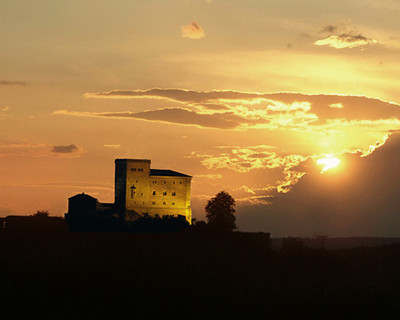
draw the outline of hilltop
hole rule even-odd
[[[400,244],[333,250],[311,248],[295,238],[284,239],[280,247],[270,249],[268,242],[259,234],[250,234],[237,232],[221,234],[192,229],[171,233],[158,234],[144,233],[84,232],[71,233],[62,218],[56,218],[46,225],[42,223],[40,227],[0,229],[0,270],[2,285],[1,298],[7,308],[7,302],[23,301],[36,307],[12,309],[15,315],[37,314],[57,317],[66,315],[88,317],[127,315],[170,313],[182,316],[217,316],[224,317],[241,315],[248,317],[263,315],[284,318],[346,316],[358,315],[383,317],[399,311],[398,303],[400,283]]]

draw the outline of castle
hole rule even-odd
[[[155,169],[150,168],[151,161],[146,159],[115,159],[115,199],[114,203],[101,203],[95,198],[83,193],[69,198],[67,218],[72,221],[88,215],[99,218],[112,216],[121,220],[128,221],[132,221],[144,216],[157,216],[162,217],[167,216],[184,217],[189,224],[191,224],[192,216],[190,200],[190,196],[191,176],[171,170]]]
[[[192,216],[190,202],[190,194],[191,176],[171,170],[151,169],[150,167],[151,161],[138,159],[115,159],[115,207],[119,212],[123,212],[126,220],[131,220],[136,218],[137,214],[141,215],[148,214],[151,216],[157,215],[161,216],[170,215],[176,216],[183,215],[190,224]]]

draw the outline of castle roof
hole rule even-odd
[[[70,199],[89,199],[98,201],[97,200],[97,199],[91,196],[84,193],[80,193],[82,194],[77,194],[69,198]]]
[[[190,176],[185,174],[170,170],[158,169],[150,169],[150,176],[164,176],[181,177],[192,177]]]

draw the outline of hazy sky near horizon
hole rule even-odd
[[[63,215],[67,209],[67,198],[77,193],[85,192],[104,202],[114,202],[114,158],[151,158],[153,168],[170,169],[192,175],[192,205],[194,218],[204,219],[204,204],[221,189],[230,192],[237,201],[238,226],[242,230],[266,231],[283,235],[296,233],[291,222],[296,221],[302,236],[314,233],[373,235],[400,235],[384,226],[395,224],[393,213],[378,222],[375,228],[355,227],[357,219],[374,219],[372,212],[364,217],[360,213],[371,198],[371,189],[364,189],[350,205],[332,206],[328,214],[343,218],[343,208],[352,207],[346,214],[357,216],[350,227],[334,222],[328,227],[326,215],[316,215],[312,229],[308,219],[298,219],[290,204],[313,210],[294,196],[306,190],[311,199],[317,190],[307,184],[330,182],[335,171],[321,173],[316,162],[328,154],[342,160],[336,175],[349,177],[355,172],[345,168],[346,159],[369,170],[380,165],[382,157],[371,158],[378,151],[390,158],[396,152],[385,152],[386,141],[396,141],[396,131],[400,129],[400,36],[400,2],[393,0],[316,1],[312,0],[223,1],[217,0],[125,1],[121,0],[13,1],[5,0],[0,3],[0,179],[0,216],[34,213],[38,210],[48,210],[54,215]],[[343,196],[340,192],[327,189],[334,198]],[[395,168],[385,179],[397,179]],[[291,219],[271,219],[280,214]],[[393,206],[384,210],[395,211],[395,203],[388,200]],[[387,192],[393,198],[398,194]]]

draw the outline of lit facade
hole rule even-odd
[[[161,217],[167,215],[177,216],[180,215],[185,216],[186,220],[191,223],[192,216],[190,200],[190,196],[191,176],[171,170],[151,169],[150,167],[151,161],[144,159],[115,159],[115,205],[119,212],[123,213],[125,220],[133,220],[140,215],[148,214],[151,216],[159,215]]]

